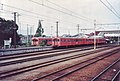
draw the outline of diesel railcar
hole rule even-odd
[[[37,46],[45,44],[46,45],[52,45],[52,38],[42,37],[33,37],[32,40],[32,46]]]
[[[94,43],[94,39],[92,38],[79,38],[65,37],[67,38],[59,37],[55,37],[57,38],[53,38],[52,41],[52,46],[53,48],[66,47],[76,46],[85,45],[93,45]],[[106,43],[106,42],[105,38],[96,38],[96,44],[101,44]]]

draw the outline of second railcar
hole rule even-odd
[[[53,48],[66,47],[75,46],[86,45],[90,45],[94,44],[94,39],[92,38],[66,38],[56,37],[58,38],[53,38],[52,43]],[[106,43],[105,39],[103,38],[97,38],[96,40],[96,44],[99,44]]]

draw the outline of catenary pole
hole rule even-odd
[[[16,16],[17,12],[12,13],[14,14],[14,20],[15,24],[14,22],[14,29],[13,27],[14,31],[14,48],[16,48]]]
[[[58,37],[59,36],[58,33],[58,20],[56,23],[56,36]]]
[[[94,51],[96,48],[96,20],[94,20]]]

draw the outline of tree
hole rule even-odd
[[[19,38],[17,31],[18,29],[18,25],[16,24],[15,23],[13,20],[6,20],[2,18],[0,18],[0,46],[3,46],[4,42],[4,40],[9,40],[9,38],[13,38],[12,39],[12,46],[14,42],[13,41],[14,39],[15,41],[14,36],[15,33],[16,35],[16,42],[17,44],[20,40],[20,36]]]
[[[41,21],[39,19],[38,27],[36,32],[35,37],[42,37],[43,32],[44,34],[44,29],[42,28]]]

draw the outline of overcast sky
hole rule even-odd
[[[12,12],[18,12],[19,16],[20,14],[19,19],[17,16],[17,23],[19,26],[19,28],[18,33],[27,34],[27,25],[30,33],[30,26],[33,35],[36,31],[38,23],[38,20],[42,20],[41,22],[43,27],[45,31],[44,34],[47,35],[51,35],[55,36],[56,30],[56,21],[60,22],[59,23],[59,35],[66,34],[70,34],[74,35],[77,34],[77,24],[79,24],[81,30],[82,29],[94,28],[94,21],[95,19],[97,24],[112,23],[120,23],[120,0],[0,0],[0,5],[1,9],[0,12],[0,16],[6,19],[12,20],[13,19],[13,15]],[[113,29],[117,29],[120,25],[103,26],[97,25],[96,30],[104,30]],[[109,10],[110,8],[113,12],[117,14],[117,16]],[[82,31],[85,32],[93,32],[89,30],[88,30],[86,31]],[[104,3],[104,4],[102,3],[103,1]],[[104,5],[105,3],[106,5],[106,6]],[[108,8],[106,7],[109,7],[109,9]],[[1,5],[2,4],[4,5]]]

